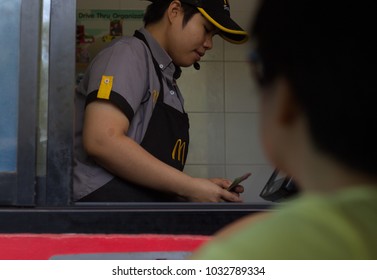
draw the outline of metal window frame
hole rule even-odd
[[[34,207],[5,207],[0,209],[0,233],[133,233],[196,234],[209,235],[238,218],[249,214],[268,210],[270,205],[237,204],[225,203],[214,204],[208,203],[73,203],[71,197],[72,192],[73,144],[75,69],[76,0],[23,0],[22,4],[21,53],[20,101],[18,172],[14,176],[0,177],[0,186],[7,185],[10,202],[6,205]],[[50,22],[48,95],[47,166],[46,178],[36,178],[36,144],[38,120],[38,86],[40,38],[40,20],[43,1],[50,1]]]
[[[36,139],[37,109],[38,79],[38,72],[39,38],[40,0],[22,0],[21,5],[20,40],[20,57],[19,94],[17,156],[17,169],[15,173],[0,173],[0,192],[2,205],[11,205],[30,206],[35,204],[35,183]]]
[[[40,62],[42,0],[22,0],[21,7],[20,52],[19,101],[18,126],[17,161],[17,171],[10,173],[0,173],[0,184],[1,206],[36,206],[40,207],[57,206],[69,206],[71,202],[73,150],[73,118],[75,78],[75,34],[76,0],[43,0],[50,1],[51,10],[50,19],[50,36],[48,92],[48,113],[46,178],[36,178],[37,150],[38,105]]]
[[[45,206],[66,206],[71,204],[72,182],[73,152],[73,128],[75,77],[75,60],[76,0],[51,0],[50,34],[49,79],[48,114],[48,133],[47,156],[47,169],[45,195]]]

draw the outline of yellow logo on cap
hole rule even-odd
[[[224,10],[228,12],[230,12],[230,8],[228,0],[224,0]]]

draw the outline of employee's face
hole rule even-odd
[[[184,67],[189,66],[196,62],[200,61],[201,57],[205,55],[206,51],[212,49],[213,45],[212,37],[217,33],[217,29],[199,13],[194,15],[184,27],[182,23],[183,19],[183,11],[178,20],[172,24],[172,32],[170,33],[168,47],[168,52],[175,64]]]

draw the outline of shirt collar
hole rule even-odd
[[[175,65],[172,60],[170,56],[168,54],[159,44],[154,38],[145,28],[141,28],[139,31],[144,35],[150,47],[152,55],[153,55],[159,65],[161,70],[169,76],[175,78],[173,79],[177,79],[179,78],[181,73],[181,69],[180,67]]]

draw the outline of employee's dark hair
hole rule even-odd
[[[251,56],[260,71],[257,78],[262,87],[268,86],[279,76],[286,78],[292,88],[296,98],[308,119],[311,136],[317,148],[347,166],[375,177],[377,176],[377,66],[377,44],[373,38],[377,32],[377,19],[372,2],[352,3],[322,0],[263,0],[260,9],[251,27],[251,37],[255,42],[255,53]]]
[[[172,0],[156,0],[147,7],[144,17],[143,21],[145,26],[155,23],[159,21],[163,18],[164,14],[168,8]],[[199,10],[195,7],[181,2],[182,7],[184,11],[183,27],[184,26],[188,23],[188,22],[195,14],[199,12]]]

